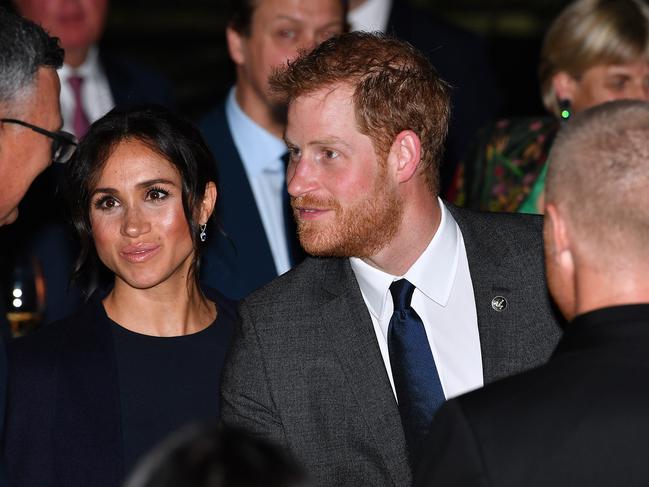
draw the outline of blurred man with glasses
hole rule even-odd
[[[62,127],[59,103],[59,79],[56,71],[63,63],[63,51],[58,44],[58,40],[49,36],[43,29],[31,22],[17,16],[0,7],[0,226],[15,222],[18,215],[18,205],[33,180],[54,161],[66,162],[74,152],[75,138],[58,130]],[[0,417],[4,417],[6,385],[6,365],[4,345],[0,337]],[[0,299],[0,325],[4,336],[7,332],[4,304]],[[0,486],[5,485],[4,465],[0,464]],[[0,258],[6,256],[4,250]]]
[[[13,223],[18,215],[18,205],[32,181],[55,160],[64,163],[71,155],[76,142],[73,136],[58,131],[62,125],[59,104],[60,83],[56,70],[62,65],[63,53],[56,39],[49,36],[39,27],[0,8],[0,188],[0,225]]]
[[[0,35],[0,188],[0,226],[16,221],[20,202],[20,217],[17,223],[0,231],[3,264],[0,275],[4,288],[11,288],[11,292],[1,295],[8,313],[17,313],[32,312],[38,317],[37,324],[45,323],[69,311],[80,302],[80,297],[69,291],[67,284],[75,250],[74,243],[63,223],[63,206],[58,198],[63,172],[61,167],[49,167],[53,161],[63,162],[71,156],[75,146],[75,138],[60,131],[63,123],[59,102],[60,86],[57,70],[62,66],[64,53],[58,40],[48,35],[41,27],[4,9],[1,14]],[[26,294],[30,299],[23,299],[18,307],[14,306],[14,292]],[[26,192],[38,197],[25,197]]]

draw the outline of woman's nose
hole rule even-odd
[[[129,208],[125,213],[125,215],[121,230],[123,235],[134,238],[142,234],[149,232],[151,227],[149,222],[144,217],[141,211],[136,208]]]

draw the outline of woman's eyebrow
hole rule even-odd
[[[166,184],[176,186],[176,183],[168,179],[161,178],[154,179],[143,181],[136,184],[137,187],[141,188],[145,188],[156,185],[161,184]],[[92,195],[99,193],[105,193],[114,195],[120,192],[114,188],[108,187],[99,187],[92,191]]]

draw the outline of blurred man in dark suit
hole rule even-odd
[[[477,131],[498,116],[501,100],[493,68],[490,64],[486,41],[478,36],[435,17],[425,10],[410,5],[408,0],[351,0],[348,19],[353,30],[380,31],[392,34],[412,44],[427,56],[442,78],[453,87],[451,94],[452,108],[448,135],[443,162],[440,168],[440,188],[443,195],[454,173],[457,164],[464,155],[465,150]]]
[[[83,136],[88,125],[102,116],[115,106],[149,102],[173,107],[174,101],[171,85],[164,77],[103,48],[99,48],[98,44],[103,34],[110,0],[13,0],[19,13],[40,25],[53,35],[58,37],[65,52],[64,65],[60,71],[61,85],[61,107],[65,128],[79,137]]]
[[[5,10],[0,7],[0,226],[14,222],[18,215],[18,204],[33,180],[53,162],[66,162],[74,150],[73,137],[60,132],[62,124],[59,105],[59,80],[56,71],[63,63],[63,51],[59,46],[56,39],[49,37],[40,27]],[[3,288],[4,282],[0,286],[0,325],[2,329],[0,336],[0,417],[4,417],[6,382],[6,362],[4,344],[1,336],[7,334],[5,300],[9,294]],[[0,461],[0,485],[4,485],[4,473]]]
[[[58,133],[62,125],[58,98],[60,86],[56,70],[62,65],[63,51],[58,45],[57,40],[50,37],[39,27],[4,10],[0,9],[1,20],[0,29],[0,179],[2,186],[0,193],[0,225],[12,224],[18,216],[18,204],[34,179],[52,163],[58,149],[64,150],[63,146],[74,146],[73,141]],[[63,140],[68,140],[69,144],[63,144]]]
[[[548,284],[557,304],[570,322],[549,364],[447,402],[435,417],[426,450],[426,460],[416,483],[417,487],[434,486],[646,486],[649,476],[646,448],[649,435],[649,217],[649,103],[618,100],[581,113],[560,132],[552,148],[546,184],[545,225],[544,235]]]
[[[224,234],[210,235],[202,266],[203,282],[238,300],[287,270],[302,259],[302,252],[295,234],[295,225],[291,215],[285,181],[286,147],[282,139],[285,122],[285,108],[273,101],[268,88],[268,78],[274,68],[281,66],[296,56],[301,49],[311,49],[324,40],[345,30],[346,0],[233,0],[226,34],[230,56],[236,67],[237,79],[225,101],[205,117],[200,126],[219,164],[220,177],[219,200],[217,212]]]

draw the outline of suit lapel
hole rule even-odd
[[[103,316],[99,298],[93,298],[93,304],[85,307],[77,323],[71,328],[59,359],[58,375],[57,406],[55,425],[55,451],[58,469],[63,485],[87,485],[113,487],[121,484],[124,476],[123,467],[123,450],[121,428],[121,410],[117,368],[110,329]]]
[[[464,241],[474,293],[482,356],[484,382],[489,383],[502,376],[503,358],[515,344],[507,339],[511,336],[503,332],[504,324],[511,314],[512,310],[505,309],[499,312],[491,305],[495,297],[502,297],[511,304],[512,283],[516,282],[521,268],[509,268],[510,254],[508,243],[498,237],[493,225],[488,222],[484,214],[469,211],[446,204],[460,227]]]
[[[126,70],[109,55],[108,56],[104,49],[100,49],[99,54],[99,59],[108,82],[115,106],[123,107],[133,103],[132,96],[133,82],[132,78]]]
[[[337,265],[330,267],[324,281],[324,287],[334,298],[322,308],[323,323],[330,329],[328,334],[331,338],[331,345],[342,367],[374,443],[379,447],[383,461],[395,485],[404,485],[404,480],[411,477],[404,435],[397,406],[385,368],[369,313],[350,265],[348,259],[336,259]]]
[[[271,251],[251,187],[228,125],[225,113],[225,107],[221,106],[218,111],[212,114],[202,125],[211,149],[217,160],[219,173],[219,191],[216,209],[219,222],[226,236],[217,234],[208,241],[208,247],[205,257],[205,271],[202,276],[205,283],[235,298],[242,297],[276,277],[277,273]]]

